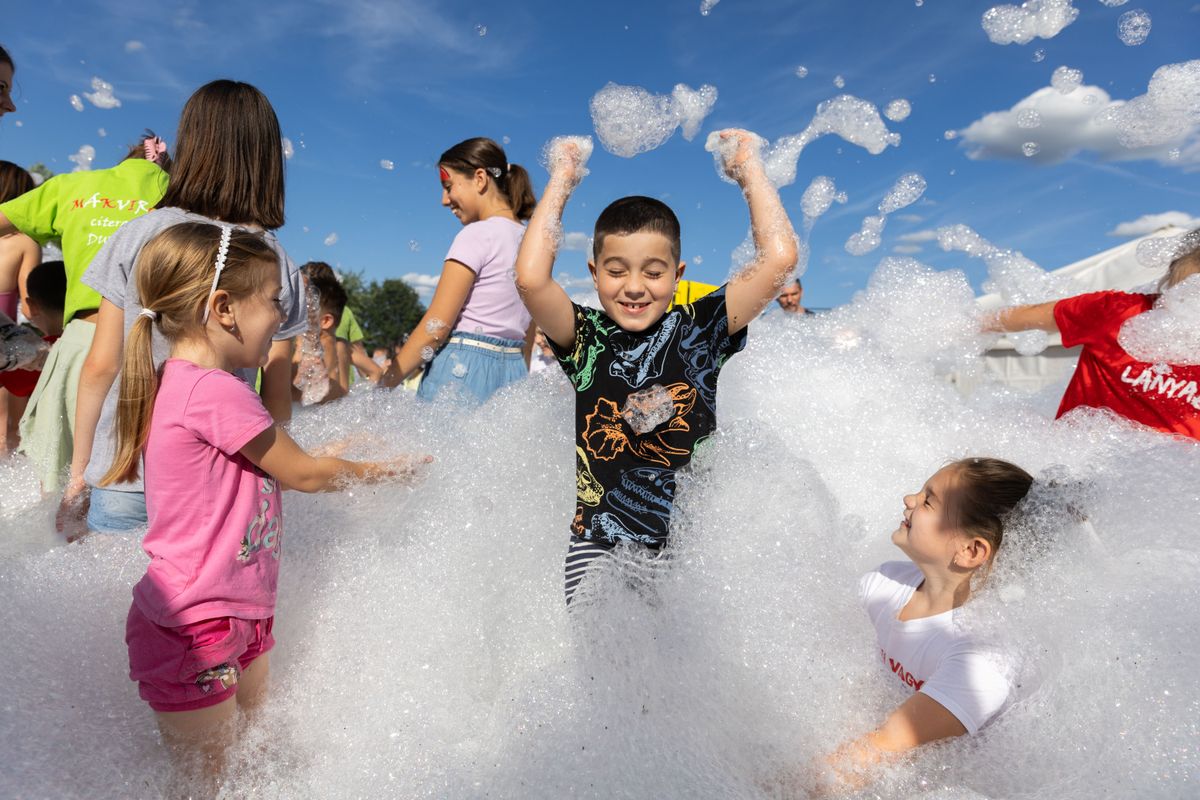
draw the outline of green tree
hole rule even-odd
[[[349,306],[353,309],[365,336],[365,343],[368,347],[385,346],[402,340],[419,322],[426,310],[420,302],[416,291],[402,280],[396,279],[366,282],[361,273],[346,272],[342,276],[342,284],[347,293]]]
[[[40,176],[43,182],[53,176],[55,175],[47,166],[40,162],[38,162],[29,167],[28,171],[32,174]]]

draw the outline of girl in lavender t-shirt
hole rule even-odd
[[[423,368],[418,397],[431,400],[443,390],[456,390],[469,402],[484,402],[498,389],[525,376],[533,331],[530,317],[517,292],[512,271],[525,226],[536,204],[527,172],[520,165],[509,164],[502,148],[489,138],[473,138],[454,146],[439,158],[439,172],[443,190],[442,203],[465,225],[447,252],[437,289],[426,313],[384,375],[383,384],[393,387]]]
[[[143,460],[148,529],[142,545],[151,559],[144,577],[135,585],[126,630],[131,677],[157,716],[160,729],[175,751],[204,757],[180,759],[182,764],[204,763],[205,774],[182,777],[211,780],[220,767],[227,737],[213,729],[260,696],[271,646],[282,533],[280,486],[311,492],[330,489],[346,479],[377,480],[412,473],[410,462],[374,464],[308,456],[274,423],[258,395],[234,371],[262,367],[283,317],[279,302],[282,290],[276,253],[259,233],[192,221],[167,228],[144,245],[137,262],[137,289],[144,305],[127,338],[120,386],[116,457],[100,485],[136,479]],[[155,326],[171,346],[170,356],[157,375],[150,340]]]

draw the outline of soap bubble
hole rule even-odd
[[[95,147],[86,144],[81,146],[75,154],[68,156],[68,160],[76,164],[73,172],[87,171],[91,169],[95,158]]]
[[[680,126],[685,140],[692,140],[717,99],[717,90],[708,84],[695,91],[683,84],[678,84],[670,96],[652,94],[640,87],[619,85],[611,82],[592,97],[590,107],[594,127],[602,145],[616,156],[629,157],[657,148],[667,141]]]
[[[1072,0],[1027,0],[1019,6],[1007,4],[994,6],[985,12],[982,19],[982,25],[992,43],[1004,45],[1015,43],[1026,44],[1036,38],[1051,39],[1078,18],[1079,11],[1072,6]]]
[[[382,169],[390,171],[394,169],[394,161],[386,159],[380,159],[379,165]]]
[[[437,318],[430,318],[426,323],[425,327],[427,334],[437,337],[448,327],[446,323]]]
[[[958,138],[959,133],[957,130],[949,129],[943,133],[943,138],[948,141],[951,141]]]
[[[285,159],[290,160],[294,155],[295,150],[292,141],[286,137],[282,137],[282,148]]]
[[[475,27],[476,34],[480,37],[484,37],[487,35],[488,29],[485,25],[477,24]]]
[[[1137,9],[1122,14],[1118,21],[1118,37],[1126,46],[1137,46],[1143,44],[1148,38],[1151,28],[1151,17],[1147,12],[1141,9]]]
[[[621,413],[622,418],[637,435],[645,435],[674,416],[675,408],[675,399],[667,389],[657,383],[646,389],[633,392],[628,395]]]
[[[1069,94],[1081,85],[1083,78],[1083,74],[1081,70],[1059,65],[1054,71],[1052,75],[1051,82],[1052,87],[1064,94]]]
[[[116,108],[121,106],[121,102],[114,94],[114,86],[98,77],[93,77],[91,83],[93,89],[92,93],[84,92],[83,96],[97,108],[106,109]]]
[[[1035,142],[1024,142],[1021,148],[1023,154],[1027,157],[1035,157],[1040,151],[1040,145]]]
[[[432,346],[426,345],[420,349],[420,354],[422,361],[427,363],[432,361],[436,354],[434,349]]]
[[[78,94],[73,94],[69,97],[69,101],[72,108],[78,112],[84,111],[84,105]]]
[[[1020,111],[1017,116],[1017,127],[1024,129],[1030,129],[1039,127],[1043,121],[1041,115],[1036,109],[1030,108],[1025,108]]]
[[[839,74],[834,77],[833,82],[836,88],[841,89],[845,87],[845,78]]]
[[[721,0],[702,0],[700,7],[700,14],[706,17],[710,12]]]
[[[104,129],[103,127],[98,129],[98,135],[103,138],[107,136],[107,132],[105,128]]]
[[[1179,365],[1200,365],[1200,275],[1194,275],[1165,290],[1151,310],[1130,318],[1122,325],[1117,341],[1125,351],[1139,361],[1150,363],[1163,362]],[[1185,389],[1185,381],[1178,381],[1175,392]],[[1196,397],[1195,403],[1200,403],[1200,397]],[[1155,385],[1163,386],[1161,381]],[[1176,384],[1173,380],[1168,386]]]
[[[911,113],[911,104],[905,99],[897,99],[892,101],[886,106],[884,114],[889,120],[898,122],[907,119]]]
[[[1044,48],[1039,48],[1034,51],[1032,58],[1033,63],[1039,63],[1045,60],[1046,52]]]
[[[420,244],[418,240],[412,239],[414,240],[410,240],[408,244],[410,252],[420,252]]]
[[[336,232],[332,232],[326,236],[324,240],[324,246],[331,246],[335,244],[339,241],[339,237]]]
[[[802,79],[808,77],[809,71],[807,67],[803,65],[796,67],[795,74],[797,77]]]
[[[468,372],[468,368],[466,364],[460,362],[456,362],[451,370],[454,377],[458,378],[462,378],[466,376]]]

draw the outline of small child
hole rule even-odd
[[[41,334],[47,348],[57,341],[63,330],[62,315],[66,290],[66,275],[64,261],[42,262],[31,269],[25,280],[25,294],[20,303],[20,311]],[[8,391],[7,444],[9,450],[16,448],[20,442],[18,423],[39,381],[41,370],[14,370],[0,373],[0,386]],[[36,439],[42,432],[34,426],[29,426],[26,433]],[[61,430],[61,426],[57,425],[46,435],[52,435]]]
[[[315,313],[310,314],[309,329],[297,339],[293,360],[293,400],[306,405],[322,404],[343,397],[348,393],[350,361],[349,343],[335,337],[346,309],[347,294],[330,266],[323,262],[308,262],[300,268],[308,291],[307,300]]]
[[[219,769],[229,737],[214,729],[259,698],[267,674],[282,536],[281,487],[308,492],[331,490],[350,480],[378,481],[412,473],[405,463],[372,464],[309,456],[274,422],[260,398],[234,371],[262,367],[283,318],[278,254],[258,233],[191,221],[167,228],[147,242],[137,260],[137,287],[143,307],[128,336],[121,376],[115,459],[100,485],[136,479],[143,459],[148,528],[142,545],[151,559],[145,576],[135,586],[126,629],[131,675],[176,754],[188,761],[200,758],[209,777]],[[157,374],[150,336],[153,326],[168,340],[171,354]]]
[[[1165,432],[1200,440],[1200,366],[1195,363],[1158,365],[1137,360],[1122,348],[1117,338],[1125,321],[1155,308],[1162,294],[1143,294],[1104,290],[1046,303],[1005,308],[987,317],[982,325],[984,332],[1015,332],[1035,329],[1061,333],[1064,347],[1083,346],[1078,363],[1058,410],[1058,418],[1079,406],[1106,408],[1131,421]],[[1200,273],[1200,228],[1184,235],[1184,252],[1173,260],[1158,289],[1161,293]]]
[[[1002,542],[1011,512],[1030,490],[1034,479],[1022,468],[994,458],[968,458],[952,463],[935,473],[918,492],[905,496],[903,519],[891,538],[910,560],[886,563],[860,580],[860,597],[876,632],[882,664],[892,680],[900,682],[911,694],[875,731],[846,744],[826,759],[819,780],[848,789],[870,781],[870,771],[900,754],[928,742],[978,732],[1006,707],[1012,690],[1003,655],[963,630],[958,611],[971,596],[972,580],[987,573]]]
[[[591,565],[622,541],[659,551],[667,544],[677,471],[689,463],[696,445],[715,430],[717,377],[726,360],[745,346],[747,326],[772,300],[797,264],[798,252],[794,231],[765,172],[752,133],[732,130],[720,133],[725,172],[743,188],[749,207],[758,259],[733,281],[693,303],[668,310],[683,272],[679,222],[667,205],[647,197],[626,197],[611,204],[597,219],[590,270],[603,311],[574,304],[552,277],[558,231],[565,203],[584,174],[583,153],[575,141],[560,141],[551,146],[549,184],[525,234],[516,264],[517,286],[536,324],[542,329],[576,391],[577,504],[565,567],[565,591],[568,604]]]

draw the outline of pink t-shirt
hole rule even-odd
[[[509,339],[524,339],[532,319],[517,293],[513,272],[518,251],[525,227],[515,221],[497,216],[466,225],[456,236],[445,258],[464,264],[476,274],[476,280],[453,330]]]
[[[142,545],[152,560],[146,574],[133,590],[134,600],[141,612],[158,625],[173,627],[224,616],[259,620],[274,615],[282,523],[278,483],[238,452],[242,447],[274,423],[258,396],[243,380],[226,371],[203,368],[183,360],[171,359],[165,362],[144,455],[144,482],[149,528]]]

